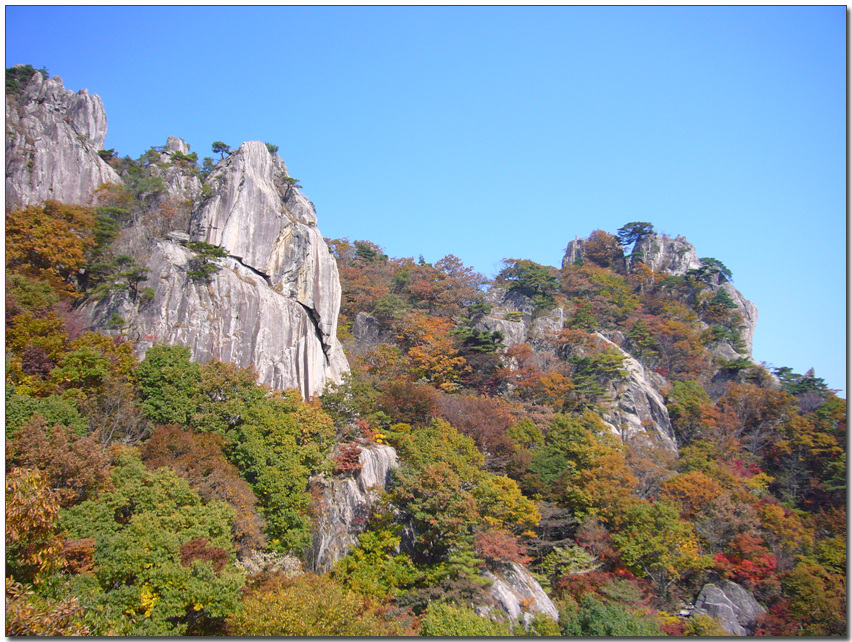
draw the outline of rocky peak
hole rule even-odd
[[[189,154],[190,150],[190,145],[183,140],[174,136],[169,136],[165,147],[165,151],[170,154],[177,152],[184,154]]]
[[[119,176],[97,153],[103,146],[107,130],[107,121],[101,97],[84,89],[75,93],[65,89],[61,78],[57,75],[47,79],[37,71],[18,97],[6,96],[6,203],[16,205],[37,204],[49,199],[76,204],[89,204],[96,188],[105,183],[121,183]]]
[[[185,162],[175,162],[173,157],[177,154],[188,155],[190,151],[190,145],[180,138],[173,136],[169,136],[166,145],[161,148],[159,163],[164,167],[153,164],[149,165],[148,170],[152,176],[156,176],[162,179],[167,191],[169,199],[179,204],[196,202],[202,195],[202,185],[197,169]]]
[[[700,267],[701,263],[692,244],[686,241],[685,237],[679,236],[672,238],[657,234],[650,234],[637,242],[633,251],[633,256],[656,271],[664,272],[674,275],[684,275],[691,269],[696,269]]]
[[[574,265],[582,261],[583,253],[583,247],[588,239],[575,238],[575,239],[569,242],[567,246],[563,257],[562,264],[563,268],[570,265]]]
[[[329,346],[334,342],[341,293],[336,262],[317,227],[317,219],[310,202],[300,193],[281,158],[269,151],[262,141],[245,142],[233,153],[217,165],[207,180],[213,192],[193,214],[190,229],[191,238],[224,248],[232,256],[267,279],[273,288],[294,299],[311,311],[321,333],[324,345]]]

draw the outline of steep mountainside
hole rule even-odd
[[[121,183],[119,176],[96,152],[102,149],[107,130],[107,121],[101,97],[84,89],[75,93],[65,89],[61,77],[54,76],[46,80],[40,72],[36,72],[18,96],[6,94],[6,205],[23,205],[39,203],[49,199],[55,199],[64,203],[87,204],[91,202],[95,189],[104,183]]]
[[[844,635],[846,622],[847,404],[814,375],[755,363],[750,351],[758,310],[732,286],[733,275],[719,259],[699,256],[687,239],[656,234],[649,222],[630,222],[613,234],[600,230],[569,242],[560,268],[511,257],[491,280],[450,254],[434,262],[390,256],[373,242],[322,238],[314,209],[271,143],[249,141],[234,150],[220,140],[210,146],[221,159],[202,158],[177,136],[133,159],[102,148],[105,119],[98,97],[64,91],[60,80],[21,66],[7,70],[6,353],[6,635],[239,636],[465,636],[628,637],[752,635]]]
[[[245,143],[214,170],[206,183],[214,188],[193,213],[190,225],[192,240],[220,248],[227,258],[210,258],[211,273],[193,277],[192,266],[200,260],[187,236],[172,232],[170,240],[153,240],[142,263],[150,271],[147,281],[153,291],[145,301],[126,293],[115,294],[84,307],[96,328],[106,328],[115,314],[122,318],[137,339],[140,353],[155,343],[187,346],[201,363],[214,359],[256,369],[260,382],[277,389],[296,388],[307,398],[320,394],[328,382],[338,382],[348,366],[335,334],[340,295],[336,264],[316,227],[316,218],[307,200],[289,182],[285,164],[260,141]]]

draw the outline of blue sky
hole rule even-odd
[[[273,143],[317,209],[324,236],[372,240],[393,256],[424,256],[429,263],[451,253],[491,277],[505,256],[559,266],[567,241],[600,228],[612,233],[629,221],[650,221],[658,231],[687,237],[701,256],[716,257],[732,270],[735,285],[760,308],[753,355],[757,360],[803,372],[812,366],[831,388],[846,389],[846,7],[6,7],[6,66],[27,62],[62,77],[67,89],[87,88],[103,97],[110,127],[105,146],[134,158],[176,134],[204,157],[216,139],[235,147],[247,139]]]

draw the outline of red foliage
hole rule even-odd
[[[497,562],[502,561],[510,561],[525,565],[533,558],[526,556],[526,548],[518,543],[517,539],[506,531],[496,529],[488,531],[481,531],[476,534],[474,544],[477,554],[487,561]]]
[[[44,349],[38,346],[30,345],[24,349],[21,355],[21,368],[24,374],[43,378],[47,376],[54,367],[55,363]]]
[[[741,533],[731,541],[729,553],[717,553],[714,558],[715,566],[724,577],[749,587],[772,580],[777,581],[777,560],[775,555],[771,554],[760,537],[747,533]]]
[[[380,396],[378,401],[381,408],[396,422],[408,423],[414,425],[428,423],[435,415],[436,404],[438,392],[432,386],[419,384],[411,382],[395,382],[388,385]]]
[[[102,450],[98,433],[85,436],[76,435],[71,428],[57,424],[50,429],[42,415],[36,414],[24,427],[20,429],[6,445],[7,466],[11,464],[29,468],[39,467],[47,477],[61,506],[68,507],[83,501],[98,491],[109,487],[109,458]]]
[[[781,599],[770,607],[767,612],[758,618],[754,626],[754,630],[753,634],[756,636],[791,637],[800,635],[800,629],[799,620],[790,613],[789,602],[785,599]]]
[[[486,468],[492,469],[499,468],[509,460],[513,451],[512,443],[506,433],[519,419],[517,410],[507,401],[500,399],[483,397],[442,394],[438,394],[436,400],[435,415],[447,421],[461,433],[473,439],[478,449],[484,454]]]
[[[226,550],[212,546],[208,546],[209,540],[202,537],[191,539],[183,545],[182,545],[179,552],[182,566],[189,567],[195,559],[197,560],[209,562],[212,568],[216,571],[217,575],[221,573],[228,561],[228,554]]]
[[[217,434],[195,434],[174,425],[158,428],[147,442],[140,447],[143,461],[150,470],[165,466],[170,467],[181,477],[187,480],[192,488],[205,500],[217,499],[225,501],[235,509],[237,517],[233,526],[235,541],[241,553],[266,547],[266,539],[263,533],[264,521],[255,511],[258,500],[248,484],[240,478],[237,468],[226,459],[222,450],[224,442]]]
[[[337,455],[334,456],[333,459],[335,466],[333,474],[340,475],[351,473],[356,473],[360,471],[362,467],[359,459],[362,449],[354,444],[346,444],[341,447]]]

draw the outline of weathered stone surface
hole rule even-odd
[[[610,407],[602,414],[602,419],[611,426],[617,434],[631,436],[638,433],[653,431],[665,447],[673,451],[677,450],[676,440],[664,399],[647,377],[644,367],[626,351],[600,333],[595,333],[599,339],[617,350],[625,357],[623,368],[626,376],[611,383],[610,392],[614,400]]]
[[[61,78],[57,76],[45,80],[41,73],[35,73],[18,99],[6,96],[6,204],[20,206],[40,203],[52,198],[65,203],[90,204],[96,188],[105,183],[122,183],[120,177],[97,153],[103,146],[107,128],[107,121],[101,98],[83,89],[75,93],[65,89]]]
[[[752,302],[748,300],[729,282],[725,282],[720,287],[728,293],[737,306],[737,311],[742,315],[744,324],[740,327],[740,335],[746,345],[747,354],[751,355],[753,344],[753,337],[758,319],[758,309]]]
[[[512,562],[494,566],[484,572],[484,576],[493,582],[489,590],[497,608],[505,612],[511,622],[521,621],[526,629],[537,613],[541,613],[558,622],[558,610],[540,585],[530,573],[522,565]],[[486,615],[492,608],[483,606],[476,610],[482,615]]]
[[[758,617],[765,613],[766,609],[757,602],[753,595],[737,583],[725,580],[721,580],[704,586],[695,603],[692,615],[706,614],[719,620],[724,630],[733,635],[742,636],[750,635],[753,626]]]
[[[657,234],[651,234],[639,240],[634,247],[633,254],[639,257],[641,261],[656,271],[664,272],[675,275],[685,275],[688,270],[700,268],[701,264],[695,250],[694,246],[682,236],[672,238]]]
[[[490,288],[484,298],[484,302],[493,307],[491,311],[477,322],[475,328],[481,331],[493,332],[498,331],[504,335],[503,343],[508,347],[521,343],[526,342],[532,322],[534,307],[532,300],[524,295],[509,290],[505,288],[495,286]]]
[[[118,295],[84,307],[96,327],[103,328],[114,313],[126,320],[142,354],[155,343],[189,346],[195,359],[202,363],[215,359],[236,364],[242,367],[252,366],[258,373],[260,382],[277,389],[296,388],[306,397],[319,395],[328,381],[338,381],[348,365],[338,343],[328,354],[320,339],[313,317],[301,304],[274,291],[263,277],[231,258],[221,260],[221,267],[208,284],[196,283],[186,275],[187,264],[195,254],[182,245],[169,241],[156,241],[145,264],[151,270],[146,284],[154,289],[154,299],[138,306],[125,295]]]
[[[183,140],[173,136],[169,136],[160,156],[160,164],[168,165],[163,168],[153,165],[148,166],[148,170],[152,176],[159,177],[165,185],[169,198],[176,203],[193,203],[200,199],[202,192],[202,183],[196,171],[191,170],[187,163],[173,160],[174,153],[189,154],[191,146]]]
[[[369,350],[379,344],[381,331],[379,320],[367,313],[363,312],[359,312],[356,316],[351,328],[351,333],[356,340],[356,344],[361,352]]]
[[[265,144],[259,141],[245,142],[232,154],[217,165],[207,180],[214,192],[193,215],[190,232],[193,239],[207,242],[225,249],[241,262],[269,278],[271,286],[307,307],[315,319],[324,343],[329,347],[334,343],[341,293],[336,262],[316,227],[317,219],[309,202],[288,179],[287,167],[278,155],[270,153]]]
[[[334,563],[345,556],[357,543],[358,535],[364,530],[371,508],[379,496],[379,491],[388,488],[391,472],[398,464],[396,450],[389,446],[372,444],[363,446],[359,458],[362,468],[354,477],[328,479],[322,476],[312,481],[322,492],[322,511],[315,524],[312,546],[308,554],[308,567],[315,572],[324,573],[331,569]]]
[[[588,239],[582,238],[576,238],[569,242],[565,251],[562,262],[562,267],[564,268],[570,265],[574,265],[583,260],[583,249],[585,244]]]

